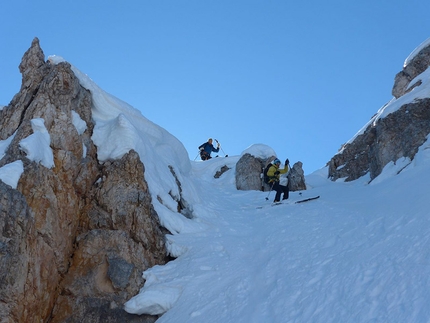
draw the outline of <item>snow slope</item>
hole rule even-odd
[[[325,169],[306,177],[312,188],[301,193],[293,192],[288,204],[272,207],[265,199],[267,193],[255,191],[236,191],[232,183],[233,172],[218,180],[213,178],[214,169],[223,165],[226,159],[214,159],[208,162],[201,162],[193,164],[193,172],[200,182],[202,198],[207,200],[207,207],[198,214],[198,220],[206,223],[205,229],[199,232],[168,236],[168,240],[179,255],[177,259],[164,266],[157,266],[145,271],[146,284],[141,293],[125,305],[128,312],[150,312],[154,309],[170,309],[156,322],[430,322],[430,219],[429,214],[430,146],[427,142],[416,157],[400,174],[395,173],[405,165],[401,162],[387,166],[376,182],[366,185],[366,179],[348,183],[327,181]],[[294,205],[295,200],[321,194],[320,200]]]

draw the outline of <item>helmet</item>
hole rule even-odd
[[[274,165],[279,163],[280,165],[281,163],[281,161],[280,160],[276,158],[272,163],[274,164]]]

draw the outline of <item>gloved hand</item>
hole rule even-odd
[[[202,147],[198,150],[203,151],[205,149]]]
[[[217,147],[218,148],[220,148],[220,144],[218,142]]]
[[[289,165],[289,159],[287,158],[285,162],[285,165]]]
[[[281,173],[279,171],[275,171],[274,175],[279,175]]]

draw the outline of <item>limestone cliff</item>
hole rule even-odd
[[[15,188],[0,181],[0,318],[2,323],[13,322],[154,322],[157,317],[128,315],[122,308],[123,303],[136,294],[143,285],[142,271],[152,266],[165,263],[167,259],[162,230],[156,213],[153,208],[144,172],[145,168],[137,153],[132,150],[120,159],[98,163],[97,150],[91,138],[94,127],[92,116],[92,94],[82,87],[68,63],[51,64],[45,60],[44,54],[36,37],[24,55],[19,68],[22,75],[22,87],[9,104],[0,111],[0,140],[11,140],[4,156],[0,156],[0,167],[21,160],[24,170]],[[36,119],[42,119],[50,138],[50,147],[53,153],[53,167],[31,160],[21,145],[23,139],[33,134],[32,121]],[[74,124],[73,119],[76,115],[87,124],[82,134]]]

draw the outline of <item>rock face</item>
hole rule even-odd
[[[131,151],[118,160],[98,164],[96,148],[91,139],[94,126],[92,119],[92,99],[90,93],[82,87],[67,62],[53,65],[46,62],[37,37],[24,55],[19,67],[22,74],[22,86],[9,105],[0,111],[0,141],[14,136],[5,154],[0,161],[0,167],[18,160],[22,161],[24,168],[16,189],[0,182],[0,322],[154,322],[157,317],[128,315],[122,308],[122,304],[137,293],[143,285],[142,271],[156,264],[164,264],[167,260],[164,239],[156,213],[153,208],[144,175],[144,167],[137,153]],[[48,168],[27,158],[26,154],[20,147],[20,141],[32,134],[31,119],[42,118],[50,137],[50,146],[53,152],[54,167]],[[75,112],[88,125],[84,133],[79,133],[73,123],[73,116]]]
[[[236,181],[236,188],[239,190],[261,190],[264,184],[261,177],[262,171],[266,164],[273,160],[275,158],[269,158],[268,161],[255,157],[249,153],[245,153],[239,160],[236,165],[235,179]]]
[[[263,182],[263,171],[267,165],[275,159],[275,156],[270,157],[265,160],[254,156],[246,152],[239,160],[236,165],[236,174],[235,172],[236,188],[239,190],[257,190],[268,191],[270,190],[270,186]],[[300,162],[296,162],[288,174],[288,184],[290,191],[306,190],[304,172],[302,168],[303,164]]]
[[[304,173],[302,166],[303,166],[303,163],[299,161],[299,162],[295,163],[288,174],[288,184],[291,191],[295,191],[306,190],[305,178]]]
[[[412,89],[422,83],[418,80],[412,84],[410,84],[413,79],[417,76],[425,71],[430,65],[430,45],[421,49],[404,67],[402,71],[398,73],[395,77],[395,82],[392,90],[392,94],[396,99],[411,91]]]
[[[417,98],[411,102],[403,105],[396,111],[382,118],[373,118],[364,132],[342,148],[340,152],[329,161],[329,178],[336,180],[343,177],[347,181],[351,181],[369,173],[371,180],[378,176],[389,162],[395,162],[402,157],[413,159],[419,148],[426,140],[427,136],[430,132],[430,98]],[[392,94],[397,98],[407,94],[422,83],[419,77],[411,84],[413,80],[430,66],[430,45],[421,49],[396,76]]]

